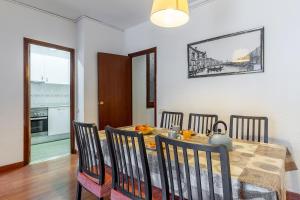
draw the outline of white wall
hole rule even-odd
[[[76,24],[69,21],[45,14],[4,1],[0,1],[0,61],[1,72],[0,77],[0,166],[22,161],[23,157],[23,37],[27,37],[73,48],[77,47],[78,58],[77,62],[78,118],[86,121],[97,122],[97,51],[119,54],[123,54],[157,46],[158,50],[158,109],[182,110],[187,114],[193,111],[208,113],[218,113],[221,119],[228,120],[229,114],[267,115],[270,120],[270,136],[279,142],[288,146],[300,167],[300,132],[298,125],[300,110],[300,89],[298,78],[300,70],[297,57],[300,50],[300,41],[299,12],[300,2],[296,0],[283,1],[263,0],[215,0],[214,2],[192,10],[190,22],[185,26],[174,29],[164,29],[155,27],[148,22],[126,30],[124,39],[124,32],[108,27],[85,18]],[[192,42],[216,36],[265,25],[265,73],[207,78],[187,79],[186,44]],[[298,172],[288,173],[287,187],[291,191],[300,192],[300,176]]]
[[[84,68],[85,46],[85,40],[84,23],[82,19],[81,21],[77,22],[76,29],[76,43],[77,41],[76,48],[77,46],[76,53],[77,59],[76,84],[76,120],[83,122],[84,120],[84,72]]]
[[[6,165],[23,161],[23,37],[26,37],[76,49],[76,57],[77,61],[76,74],[76,105],[77,119],[81,121],[98,122],[97,109],[97,52],[102,52],[120,54],[124,54],[124,32],[104,25],[84,17],[76,24],[71,21],[47,14],[6,1],[0,1],[0,55],[2,55],[0,62],[1,69],[0,78],[0,91],[1,95],[0,102],[0,166]]]
[[[184,127],[187,127],[188,112],[215,113],[228,122],[230,114],[261,115],[269,117],[270,137],[289,147],[300,168],[300,131],[299,127],[300,103],[300,94],[299,75],[300,71],[298,55],[300,51],[300,28],[299,24],[300,14],[299,10],[300,4],[298,0],[283,1],[279,0],[216,0],[210,3],[192,10],[190,23],[182,27],[171,29],[158,28],[148,22],[139,25],[126,30],[125,35],[127,52],[133,52],[151,47],[158,46],[158,66],[157,79],[158,110],[165,110],[183,111],[185,115]],[[258,27],[265,26],[265,73],[255,74],[225,76],[205,78],[187,79],[187,56],[186,51],[188,43],[226,34]],[[300,172],[288,173],[287,187],[289,191],[300,192]]]
[[[154,108],[147,108],[146,99],[147,90],[146,79],[147,81],[146,74],[146,68],[147,70],[146,61],[146,55],[141,55],[143,56],[134,57],[132,60],[132,118],[133,124],[148,124],[154,126]]]
[[[51,16],[4,1],[0,1],[0,53],[1,57],[0,62],[0,67],[1,71],[0,76],[0,139],[0,166],[23,161],[23,37],[27,37],[73,48],[75,47],[75,23]]]
[[[79,77],[78,86],[78,109],[77,113],[78,119],[82,121],[89,122],[98,123],[98,105],[97,101],[98,97],[98,77],[97,54],[99,52],[111,53],[116,54],[124,55],[124,32],[101,24],[87,18],[82,18],[77,26],[77,39],[78,37],[77,45],[78,49],[77,50],[79,59],[78,60],[78,79]]]

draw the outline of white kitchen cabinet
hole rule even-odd
[[[52,107],[48,108],[48,135],[55,135],[59,134],[70,133],[70,107],[64,106],[66,107]]]
[[[45,83],[56,84],[70,84],[70,64],[68,59],[56,57],[49,57],[47,60],[47,61],[44,66]]]
[[[30,75],[31,81],[38,82],[44,82],[44,69],[43,56],[39,54],[32,53],[31,55],[30,64]]]
[[[52,84],[70,84],[70,59],[65,55],[64,57],[54,56],[45,55],[36,53],[32,53],[31,55],[30,62],[30,73],[31,81],[36,82],[42,82]]]

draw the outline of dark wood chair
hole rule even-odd
[[[97,128],[95,124],[82,123],[78,122],[73,122],[75,130],[75,135],[78,148],[79,156],[79,165],[77,179],[77,192],[76,199],[80,200],[81,198],[82,187],[95,195],[99,199],[110,196],[112,180],[110,167],[105,167],[100,141]]]
[[[230,118],[230,125],[229,134],[231,138],[233,138],[251,141],[256,141],[261,142],[262,139],[264,143],[268,143],[268,118],[266,117],[249,116],[231,115]]]
[[[181,140],[174,140],[163,136],[157,135],[155,138],[156,141],[159,166],[161,178],[163,200],[174,199],[216,199],[233,200],[230,170],[228,151],[225,146],[215,146],[198,144],[180,141]],[[223,192],[219,195],[215,193],[214,174],[212,167],[213,165],[212,160],[212,156],[220,161],[220,174],[221,178],[219,179],[222,185]],[[206,155],[207,169],[203,167],[199,162],[201,158],[199,157],[200,153]],[[207,179],[209,191],[204,191],[202,186],[207,182],[203,183],[205,175],[207,175]],[[196,182],[195,186],[197,188],[192,195],[191,176]],[[190,167],[193,167],[195,170],[193,174],[190,173]],[[191,164],[191,157],[195,161]],[[182,189],[185,188],[186,192]],[[188,156],[188,150],[189,154],[190,158]],[[178,190],[176,192],[174,188]]]
[[[165,128],[170,129],[173,125],[177,125],[181,127],[179,128],[182,129],[183,121],[183,113],[181,112],[175,112],[163,111],[162,114],[160,126],[161,128]]]
[[[189,115],[188,128],[189,130],[193,130],[195,132],[205,134],[210,133],[208,132],[212,131],[213,124],[218,121],[218,116],[216,115],[206,114],[202,114],[190,113]]]
[[[145,200],[157,199],[161,199],[161,190],[157,188],[151,186],[151,182],[150,173],[145,146],[143,135],[138,133],[134,131],[126,131],[118,129],[113,128],[108,126],[105,129],[111,161],[112,169],[112,181],[111,200],[127,200],[131,199],[136,200],[147,199]]]

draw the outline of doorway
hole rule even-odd
[[[156,126],[156,121],[157,117],[156,114],[157,106],[156,108],[157,102],[156,90],[157,60],[157,48],[151,48],[145,50],[129,54],[132,60],[132,117],[134,125],[141,124],[146,124],[152,126]]]
[[[74,145],[74,135],[72,125],[74,118],[74,69],[75,71],[74,49],[64,47],[35,40],[24,38],[24,163],[28,164],[31,162],[38,162],[51,159],[75,152]]]
[[[130,126],[134,123],[147,124],[154,126],[156,126],[156,66],[156,48],[152,48],[145,50],[130,54],[128,56],[102,53],[98,53],[98,125],[100,130],[102,130],[108,125],[115,127]],[[143,111],[141,112],[135,112],[142,107]],[[150,113],[148,115],[144,113]]]

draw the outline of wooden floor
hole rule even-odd
[[[10,172],[0,174],[0,200],[74,200],[76,191],[76,185],[77,157],[76,155],[69,155],[58,159],[30,165],[20,169]],[[82,200],[96,200],[96,198],[89,193],[84,190]],[[299,195],[292,193],[288,193],[287,200],[299,200]]]
[[[77,155],[70,155],[58,159],[30,165],[20,169],[8,173],[0,174],[0,200],[74,200],[76,191],[76,178],[75,180],[77,165]],[[87,200],[96,200],[93,196],[84,190],[82,199]]]

